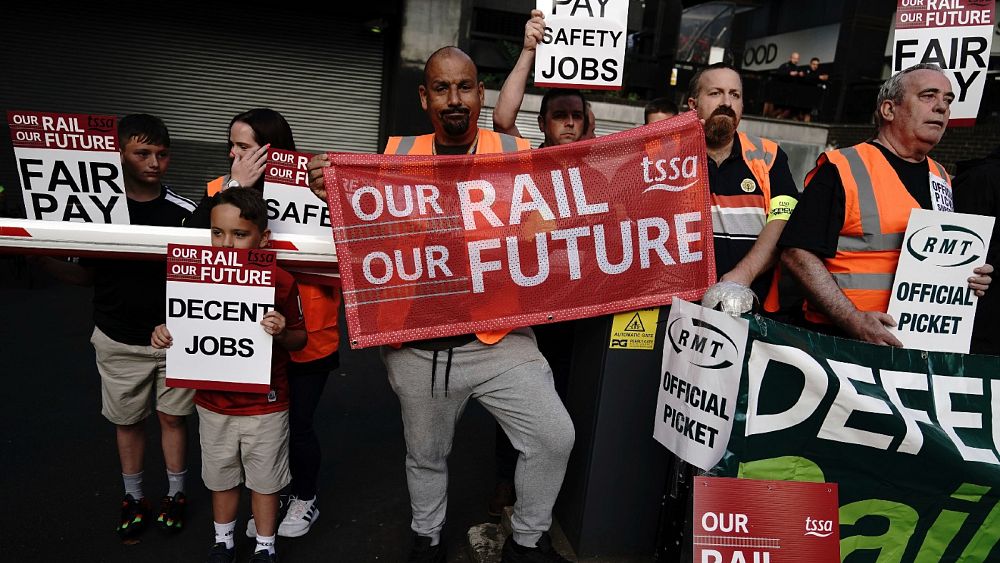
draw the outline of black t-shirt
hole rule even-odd
[[[755,204],[761,206],[760,214],[762,226],[766,219],[768,202],[764,200],[763,193],[754,176],[742,156],[742,147],[738,134],[734,139],[733,147],[729,157],[718,166],[712,158],[708,159],[709,184],[711,193],[715,196],[739,198],[749,198],[757,200]],[[752,234],[727,232],[721,222],[713,222],[716,270],[718,278],[732,270],[747,254],[756,242],[759,231]],[[798,191],[792,178],[786,155],[779,146],[775,160],[769,174],[771,197],[787,196],[798,199]],[[761,274],[750,286],[762,303],[766,297],[772,277],[772,269]],[[747,180],[752,180],[753,190],[748,192],[744,187],[752,185]]]
[[[470,154],[470,150],[472,147],[472,143],[469,144],[452,146],[439,144],[435,139],[435,151],[437,155],[465,155]]]
[[[156,326],[165,322],[166,282],[166,266],[164,261],[139,261],[87,259],[81,261],[81,265],[92,268],[94,273],[94,293],[93,304],[95,325],[109,337],[121,343],[131,345],[149,345],[151,332]],[[141,203],[128,198],[128,208],[131,224],[138,225],[180,227],[183,221],[195,207],[192,201],[178,195],[164,185],[159,198]]]
[[[824,162],[815,172],[800,198],[797,206],[783,232],[778,244],[779,248],[798,248],[810,251],[823,258],[832,258],[836,253],[840,232],[843,226],[845,213],[845,194],[843,184],[837,168],[829,162]],[[932,209],[929,179],[930,165],[928,160],[917,163],[907,161],[897,156],[879,143],[868,142],[880,150],[910,194],[923,209]]]

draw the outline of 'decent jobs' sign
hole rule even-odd
[[[949,77],[952,83],[955,99],[951,106],[950,126],[972,126],[977,116],[986,81],[993,34],[994,2],[978,0],[898,0],[893,53],[893,74],[919,63],[930,63],[939,65]]]
[[[276,234],[291,234],[320,236],[328,238],[332,242],[332,230],[328,205],[320,200],[309,190],[307,164],[314,155],[277,149],[269,149],[265,172],[264,195],[268,209],[269,229]]]
[[[911,212],[895,277],[888,313],[898,323],[893,331],[904,347],[932,351],[969,353],[977,299],[967,280],[973,273],[973,269],[984,264],[995,218],[983,216],[916,209]]]
[[[118,143],[116,118],[112,116],[77,114],[64,114],[21,111],[7,111],[7,118],[13,144],[17,169],[21,182],[24,205],[28,219],[111,224],[129,224],[129,215]]]
[[[536,86],[551,87],[571,87],[591,89],[621,89],[622,83],[629,0],[537,0],[536,7],[545,14],[545,29],[542,42],[536,50],[534,82]]]
[[[167,323],[173,342],[167,353],[167,382],[168,386],[229,391],[267,393],[270,388],[272,340],[260,323],[264,315],[274,308],[275,291],[274,286],[275,253],[269,250],[253,249],[239,249],[170,244],[168,248]]]

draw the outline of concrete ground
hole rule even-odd
[[[10,258],[0,258],[0,302],[5,305],[0,326],[0,358],[3,408],[0,415],[0,554],[10,561],[163,562],[202,560],[213,540],[209,494],[201,482],[196,417],[190,417],[188,481],[189,512],[185,530],[174,536],[165,536],[156,529],[148,529],[137,545],[123,546],[113,532],[123,492],[112,427],[100,414],[100,388],[89,338],[92,327],[89,289],[58,285],[14,267]],[[376,350],[343,350],[341,366],[331,375],[315,420],[324,449],[320,499],[321,517],[308,535],[295,539],[279,539],[278,548],[282,561],[335,561],[342,562],[405,561],[410,545],[409,508],[403,464],[405,452],[398,403],[388,384]],[[491,417],[473,401],[459,425],[451,458],[448,522],[444,531],[451,562],[471,561],[465,535],[471,526],[491,521],[485,507],[493,485],[493,424]],[[153,501],[165,492],[166,483],[155,416],[147,422],[149,440],[146,455],[145,491]],[[253,546],[252,540],[237,534],[238,561],[247,559]],[[587,559],[596,563],[646,563],[651,557]],[[556,528],[553,535],[562,551],[571,556],[568,544]]]

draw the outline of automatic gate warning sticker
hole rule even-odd
[[[652,308],[616,314],[614,317],[609,345],[609,349],[653,350],[655,346],[655,335],[659,312],[659,308]]]

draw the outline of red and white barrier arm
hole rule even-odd
[[[209,229],[198,229],[133,225],[116,225],[0,218],[0,253],[13,254],[39,254],[57,256],[79,256],[155,260],[165,260],[168,243],[199,245],[210,245]],[[270,248],[277,252],[277,259],[283,267],[301,268],[336,272],[337,260],[334,246],[330,238],[305,235],[282,234],[271,240]]]

